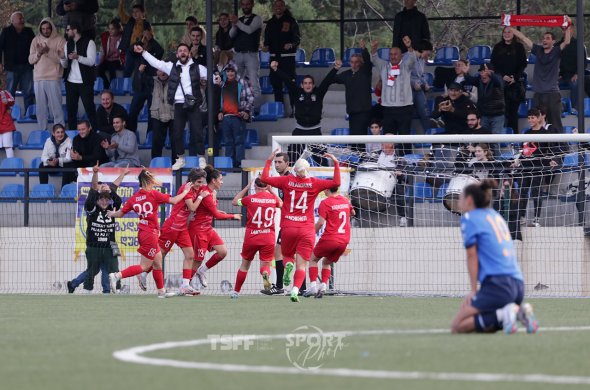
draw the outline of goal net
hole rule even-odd
[[[587,202],[590,197],[590,177],[586,171],[590,166],[588,147],[589,134],[541,135],[525,134],[506,136],[491,135],[377,136],[331,136],[313,137],[314,143],[301,145],[302,137],[273,137],[274,147],[291,153],[291,161],[305,157],[312,166],[326,166],[329,160],[322,157],[325,152],[335,153],[342,165],[351,168],[350,179],[339,191],[349,197],[356,210],[348,255],[335,265],[333,289],[346,293],[418,295],[463,295],[469,288],[460,228],[459,196],[464,187],[486,178],[495,179],[498,187],[493,191],[493,206],[506,220],[516,246],[520,265],[523,270],[528,294],[538,296],[586,296],[590,294],[590,223]]]

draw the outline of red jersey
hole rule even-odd
[[[165,194],[157,190],[145,191],[147,190],[141,189],[128,199],[122,209],[123,215],[133,210],[138,216],[140,220],[138,224],[139,230],[152,229],[159,230],[158,211],[159,204],[167,203],[170,199],[170,194]]]
[[[281,228],[288,227],[305,227],[314,225],[314,209],[315,201],[320,192],[326,189],[339,186],[340,184],[340,175],[339,164],[336,162],[334,166],[334,179],[320,179],[313,177],[302,178],[294,175],[275,177],[270,177],[269,175],[271,160],[267,160],[261,179],[261,180],[283,191],[284,197],[284,202],[281,211]]]
[[[188,219],[191,212],[187,205],[185,201],[190,198],[194,202],[198,195],[196,190],[191,189],[184,199],[173,206],[169,216],[164,223],[163,228],[169,228],[173,230],[180,231],[187,229]],[[187,184],[185,182],[178,190],[177,194],[181,194],[184,190]]]
[[[270,241],[274,246],[275,236],[275,228],[274,224],[276,208],[280,205],[280,201],[276,195],[267,191],[263,191],[258,193],[244,197],[241,201],[242,205],[247,209],[247,218],[245,240],[254,239],[259,242],[262,241]]]
[[[350,227],[350,218],[352,207],[349,200],[345,197],[341,195],[335,195],[337,196],[328,197],[320,203],[319,210],[319,216],[326,220],[325,230],[321,238],[322,240],[326,240],[347,243],[350,241],[351,230]]]
[[[202,191],[210,192],[211,194],[203,199],[189,222],[189,231],[194,232],[198,230],[203,230],[212,229],[213,219],[226,220],[233,218],[233,214],[228,214],[217,209],[218,200],[214,196],[211,189],[207,186],[203,186],[196,190],[197,196]]]

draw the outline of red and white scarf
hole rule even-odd
[[[531,26],[554,27],[568,28],[572,23],[571,19],[566,15],[561,16],[539,15],[518,15],[502,14],[502,25],[507,26]]]

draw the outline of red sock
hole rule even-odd
[[[192,280],[192,276],[193,278],[196,273],[196,270],[194,269],[189,270],[191,271],[191,278]]]
[[[236,278],[235,286],[234,290],[237,292],[240,292],[242,286],[245,280],[247,275],[247,271],[238,270]]]
[[[295,271],[294,280],[294,284],[293,282],[294,287],[301,288],[302,285],[306,277],[306,273],[305,270],[298,269]]]
[[[153,268],[151,265],[150,267],[146,272],[146,273],[150,273],[153,269]]]
[[[142,273],[143,271],[142,267],[139,265],[134,265],[128,267],[122,271],[121,270],[121,275],[122,279],[134,276]]]
[[[322,283],[328,284],[330,276],[331,276],[331,269],[329,268],[323,268],[322,271],[321,275]]]
[[[267,273],[270,278],[271,272],[270,267],[268,266],[261,266],[260,268],[260,272],[261,276],[265,271]]]
[[[183,269],[183,279],[192,279],[193,273],[192,269]]]
[[[210,269],[216,265],[222,260],[223,260],[216,252],[205,264],[208,269]]]
[[[159,290],[164,288],[164,284],[163,271],[161,270],[153,270],[152,275],[153,273],[153,278],[155,282],[157,289]]]
[[[309,274],[310,282],[316,282],[318,278],[318,268],[317,266],[313,267],[310,266],[309,269]]]

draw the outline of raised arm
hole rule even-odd
[[[95,166],[93,166],[93,173],[91,183],[91,188],[97,191],[99,187],[98,182],[99,162],[100,161],[97,161]]]
[[[145,60],[154,68],[163,72],[169,75],[173,67],[173,63],[159,60],[150,54],[150,53],[143,49],[143,47],[139,45],[134,45],[134,52],[140,54],[143,58]]]
[[[323,156],[329,158],[333,161],[334,166],[333,179],[328,179],[318,180],[319,187],[323,190],[341,185],[341,179],[339,163],[337,158],[333,154],[327,153]]]
[[[292,78],[284,72],[282,70],[278,69],[278,62],[276,61],[272,61],[270,65],[271,72],[275,72],[278,77],[285,83],[290,90],[297,90],[299,86],[298,86]]]
[[[126,175],[128,175],[130,172],[129,167],[129,163],[127,166],[122,172],[115,180],[112,184],[117,188],[119,187]]]
[[[564,39],[562,43],[560,45],[560,49],[563,51],[567,45],[569,45],[571,42],[572,34],[572,30],[571,26],[570,26],[566,28],[564,34]]]
[[[261,17],[257,15],[252,20],[251,24],[247,25],[240,21],[236,23],[235,27],[239,29],[247,34],[251,34],[253,33],[262,27],[262,21]],[[230,32],[230,37],[231,35],[231,30]],[[233,25],[232,28],[233,30]]]
[[[245,197],[251,187],[252,184],[255,179],[253,179],[234,197],[232,201],[232,205],[237,206],[241,206],[240,201],[241,199]]]
[[[522,42],[526,50],[531,50],[533,46],[533,42],[520,31],[512,27],[510,28],[514,35],[515,36]]]
[[[282,189],[282,185],[285,179],[289,179],[283,176],[275,177],[270,177],[270,168],[275,156],[279,149],[278,150],[273,151],[267,160],[264,168],[262,173],[261,180],[265,183],[277,188]]]

